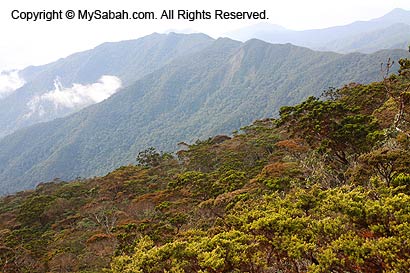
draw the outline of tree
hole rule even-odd
[[[383,81],[385,90],[387,95],[390,99],[394,101],[397,110],[395,118],[393,123],[391,127],[397,131],[404,134],[410,138],[410,125],[409,127],[410,119],[409,115],[410,91],[410,83],[408,82],[410,78],[410,60],[406,58],[407,59],[400,59],[399,61],[400,67],[398,71],[399,75],[394,75],[388,76],[391,68],[395,62],[389,59],[384,68],[382,63]]]
[[[374,117],[360,113],[358,107],[352,107],[340,100],[321,101],[314,97],[310,97],[304,102],[295,106],[282,107],[280,111],[280,116],[279,125],[284,126],[290,131],[293,136],[305,139],[308,144],[322,153],[326,153],[331,161],[339,163],[339,167],[346,168],[350,163],[350,157],[356,158],[362,152],[369,151],[372,146],[377,139],[368,137],[373,134],[379,127]]]
[[[387,186],[390,186],[392,181],[401,173],[407,171],[410,164],[410,155],[406,151],[399,149],[392,149],[384,147],[362,155],[359,160],[364,168],[372,170],[374,173],[386,182]]]
[[[136,159],[137,161],[137,165],[145,167],[154,167],[159,166],[162,161],[169,158],[172,158],[172,155],[168,153],[158,152],[154,147],[150,147],[138,153],[138,155]]]

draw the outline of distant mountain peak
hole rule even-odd
[[[235,40],[228,37],[219,37],[219,38],[215,40],[215,44],[233,43],[237,43],[239,44],[240,42]]]
[[[377,22],[386,22],[399,23],[403,23],[410,24],[410,11],[402,9],[403,8],[396,8],[391,11],[383,16],[372,20],[370,21]]]
[[[298,46],[291,43],[274,43],[276,44],[269,43],[263,40],[255,38],[253,38],[248,40],[243,44],[244,49],[245,48],[250,47],[257,47],[262,46],[274,48],[303,48],[305,47]]]
[[[195,30],[190,28],[177,29],[171,28],[172,29],[168,29],[163,32],[165,34],[173,33],[190,34],[197,33],[199,32]]]
[[[400,8],[396,8],[394,9],[390,12],[387,14],[394,14],[392,15],[397,14],[401,14],[405,13],[406,14],[410,14],[410,11]]]
[[[410,11],[399,8],[393,10],[381,17],[366,21],[357,21],[346,25],[330,27],[322,29],[298,30],[300,31],[290,30],[280,26],[267,23],[261,23],[245,27],[225,34],[227,37],[244,42],[254,38],[262,40],[270,43],[279,44],[290,43],[294,45],[305,47],[316,50],[327,51],[335,51],[340,53],[357,52],[370,53],[381,49],[392,48],[406,48],[410,38],[408,31],[405,25],[410,26]],[[393,25],[395,25],[392,32],[385,31]],[[363,39],[360,37],[367,37],[372,39]]]

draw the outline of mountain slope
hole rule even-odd
[[[397,48],[406,49],[410,43],[408,26],[410,25],[410,11],[400,9],[396,9],[379,18],[368,21],[359,21],[343,26],[339,26],[322,29],[317,29],[300,31],[288,30],[276,25],[264,24],[259,24],[234,31],[226,34],[228,37],[244,41],[254,38],[260,39],[272,43],[291,43],[296,45],[308,47],[317,50],[322,50],[339,52],[343,53],[348,52],[354,52],[371,53],[383,49]]]
[[[6,97],[0,100],[0,137],[19,129],[40,122],[47,121],[73,113],[86,106],[99,101],[117,91],[120,85],[127,86],[138,79],[158,69],[178,57],[198,51],[212,43],[213,39],[203,34],[196,34],[184,35],[172,33],[167,35],[154,33],[139,39],[112,43],[105,43],[93,49],[75,54],[47,65],[36,67],[29,67],[23,70],[19,74],[26,84]],[[108,94],[101,98],[103,88],[110,89]],[[94,95],[95,99],[86,97],[87,91]],[[112,76],[104,81],[103,75]]]
[[[150,74],[101,103],[89,107],[71,116],[18,131],[0,141],[0,180],[3,193],[32,187],[41,181],[51,180],[56,177],[68,179],[80,176],[87,177],[104,173],[118,166],[134,161],[139,150],[152,146],[171,151],[176,149],[175,144],[180,141],[194,141],[199,138],[205,138],[214,134],[228,133],[259,118],[275,115],[281,105],[296,103],[310,95],[317,95],[331,86],[337,87],[350,82],[369,82],[380,77],[379,65],[388,58],[397,59],[406,55],[403,50],[383,51],[371,55],[355,54],[344,55],[327,52],[317,52],[288,44],[284,45],[273,45],[257,40],[252,40],[244,44],[227,39],[219,39],[202,51],[181,58]]]
[[[350,272],[408,272],[410,261],[409,241],[410,213],[410,124],[405,121],[410,115],[409,100],[405,95],[410,85],[410,60],[403,62],[399,73],[381,82],[375,82],[368,85],[352,84],[331,92],[325,101],[312,96],[298,105],[281,107],[278,119],[267,118],[253,122],[232,137],[218,136],[190,145],[178,153],[179,158],[150,149],[139,155],[137,165],[123,166],[104,176],[67,182],[55,181],[38,185],[35,189],[0,198],[0,267],[4,273],[20,273],[105,272],[110,273],[217,272],[221,273],[244,272],[260,273],[271,272],[293,273],[298,272],[314,273],[323,272],[343,273]],[[402,117],[400,123],[397,118],[398,112]]]

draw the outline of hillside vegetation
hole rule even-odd
[[[277,116],[281,106],[299,103],[311,95],[319,95],[324,90],[330,87],[340,87],[350,82],[368,83],[380,79],[380,63],[390,58],[397,60],[407,55],[406,50],[388,50],[370,54],[349,54],[345,55],[329,52],[319,52],[289,44],[275,45],[258,40],[253,40],[243,43],[224,38],[219,39],[200,51],[180,57],[159,69],[143,77],[131,85],[121,90],[103,102],[91,106],[70,116],[20,130],[0,140],[0,194],[12,193],[21,190],[34,188],[38,183],[58,178],[66,180],[82,177],[88,178],[97,175],[103,175],[121,166],[134,162],[135,156],[139,151],[153,146],[166,151],[175,151],[179,141],[191,142],[219,134],[227,134],[258,119]]]
[[[55,181],[39,185],[35,190],[23,192],[2,198],[0,202],[0,268],[1,272],[195,272],[407,272],[410,267],[410,124],[410,60],[401,60],[399,74],[385,77],[383,81],[366,85],[351,84],[339,89],[330,89],[320,98],[310,97],[300,104],[281,108],[279,118],[259,120],[235,133],[232,138],[221,135],[189,145],[181,143],[182,149],[175,155],[158,152],[153,148],[145,150],[136,155],[137,165],[124,166],[103,177],[69,182]]]

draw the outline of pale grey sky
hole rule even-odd
[[[12,10],[29,11],[81,9],[93,10],[98,9],[103,10],[152,11],[159,12],[166,9],[174,9],[203,10],[212,11],[216,9],[221,9],[229,11],[239,11],[266,10],[270,19],[264,22],[281,25],[287,28],[298,30],[327,27],[346,24],[359,20],[367,20],[382,16],[395,8],[410,10],[410,0],[345,0],[341,1],[319,0],[288,0],[278,1],[266,0],[232,1],[210,0],[204,1],[182,0],[152,0],[148,1],[128,0],[102,0],[98,1],[74,0],[66,1],[44,0],[1,0],[0,5],[0,71],[15,68],[22,68],[28,65],[37,65],[47,63],[75,52],[92,48],[104,42],[134,39],[155,32],[161,32],[171,29],[192,29],[216,37],[226,32],[245,26],[257,23],[262,21],[251,21],[229,20],[223,21],[205,20],[192,22],[181,20],[163,21],[159,20],[153,21],[118,21],[114,20],[89,22],[76,20],[62,20],[47,22],[30,22],[13,20],[10,15]]]

